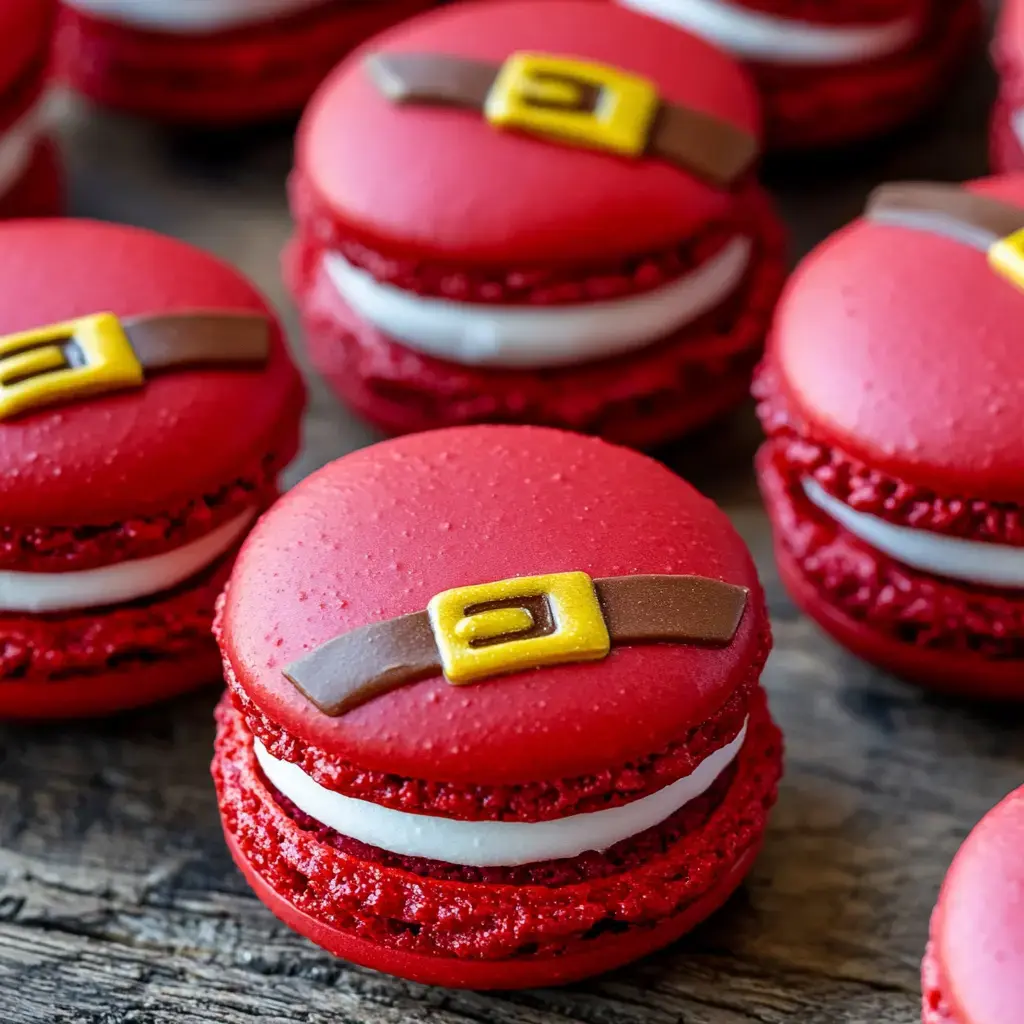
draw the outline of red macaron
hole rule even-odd
[[[339,396],[390,434],[494,420],[566,427],[636,446],[651,446],[705,423],[740,403],[784,274],[782,228],[752,173],[759,150],[760,116],[753,85],[735,61],[696,38],[668,33],[658,23],[616,6],[579,0],[506,0],[455,5],[417,18],[368,43],[331,76],[314,99],[300,127],[290,193],[298,231],[286,257],[286,277],[300,307],[313,360]],[[537,105],[530,98],[533,87],[552,92]]]
[[[47,216],[58,214],[63,202],[62,172],[55,145],[46,133],[43,109],[55,8],[53,0],[0,0],[0,187],[0,218]]]
[[[620,0],[627,5],[706,38],[750,65],[764,100],[769,145],[776,150],[847,144],[893,130],[931,105],[946,88],[980,33],[981,7],[976,0],[770,0]]]
[[[414,980],[448,986],[507,988],[564,983],[607,970],[667,944],[717,909],[738,886],[761,845],[781,766],[781,741],[758,680],[772,642],[763,597],[750,555],[722,512],[664,467],[632,451],[569,433],[533,427],[479,426],[424,433],[359,450],[315,473],[278,501],[246,541],[225,593],[216,627],[230,690],[220,706],[213,772],[227,841],[240,868],[261,898],[283,921],[339,957]]]
[[[992,47],[993,60],[999,75],[999,96],[993,112],[991,124],[990,150],[993,169],[1003,172],[1024,170],[1024,4],[1017,0],[1007,0],[1003,5]]]
[[[932,918],[930,940],[922,971],[923,989],[922,1024],[1005,1024],[1021,1020],[1024,997],[1024,863],[1024,788],[1011,794],[982,820],[962,846],[946,878]]]
[[[265,120],[298,112],[341,56],[370,36],[430,5],[430,0],[172,0],[63,0],[57,40],[57,66],[62,78],[81,93],[106,106],[165,121],[212,126]]]
[[[1024,392],[1020,385],[1020,318],[1024,311],[1021,234],[1024,224],[1024,176],[988,179],[963,186],[916,183],[883,187],[872,196],[866,215],[823,243],[799,266],[782,298],[755,391],[768,440],[758,457],[761,484],[775,531],[779,570],[798,604],[844,644],[870,661],[929,686],[975,696],[1024,698],[1024,449],[1020,442]]]
[[[227,576],[233,554],[255,516],[277,496],[276,475],[295,453],[304,390],[286,351],[280,327],[265,300],[239,273],[196,248],[146,231],[88,221],[40,220],[0,224],[0,256],[6,281],[0,298],[0,717],[60,717],[97,714],[149,702],[218,678],[220,666],[210,632],[215,600]]]

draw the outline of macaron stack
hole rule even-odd
[[[774,149],[803,148],[850,143],[892,130],[927,108],[944,90],[977,39],[982,14],[977,0],[673,0],[619,0],[627,5],[701,36],[737,56],[751,66],[764,99],[769,143]]]
[[[671,942],[722,905],[748,871],[761,845],[781,766],[781,744],[758,679],[772,643],[761,590],[750,555],[722,512],[677,477],[645,456],[577,435],[538,428],[481,426],[426,433],[356,451],[307,478],[278,502],[246,540],[220,607],[217,630],[230,692],[219,707],[214,773],[227,844],[256,893],[284,922],[344,959],[419,981],[477,988],[509,988],[564,983],[609,969]]]
[[[615,5],[577,0],[515,0],[454,5],[413,20],[374,40],[338,68],[315,97],[300,126],[291,192],[297,234],[286,260],[286,277],[300,307],[313,362],[344,401],[390,434],[485,421],[534,423],[576,429],[639,447],[655,445],[710,421],[743,401],[784,272],[782,229],[754,174],[761,146],[760,115],[755,91],[743,70],[722,51]]]
[[[0,261],[5,269],[0,311],[0,717],[68,717],[144,704],[219,678],[218,658],[210,632],[215,600],[226,579],[235,549],[259,513],[277,496],[276,475],[296,451],[303,389],[283,346],[281,330],[264,300],[239,273],[181,242],[140,230],[86,221],[26,220],[0,225]]]
[[[62,176],[55,146],[46,135],[43,114],[48,60],[55,7],[51,0],[0,0],[0,159],[0,218],[56,215],[62,204]]]
[[[923,1024],[1000,1024],[1020,1020],[1024,997],[1024,868],[1024,788],[1011,794],[983,819],[962,846],[945,881],[931,921],[931,939],[923,965]]]
[[[768,441],[757,458],[761,484],[774,528],[780,573],[798,604],[844,644],[871,661],[922,684],[975,696],[1024,698],[1024,450],[1020,442],[1024,397],[1020,384],[1020,324],[1024,309],[1024,176],[983,180],[963,186],[914,183],[882,187],[871,197],[865,215],[816,249],[795,272],[781,301],[769,349],[755,388]]]
[[[157,119],[190,124],[227,125],[269,119],[298,112],[340,57],[371,35],[429,5],[428,0],[140,0],[63,0],[57,44],[57,71],[71,86],[100,104]]]
[[[999,97],[992,115],[990,146],[992,167],[998,171],[1024,171],[1024,5],[1018,0],[1006,0],[1002,7],[992,51],[994,61],[1000,80]]]

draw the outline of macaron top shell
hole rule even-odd
[[[1021,443],[1021,424],[1024,420],[1024,363],[1020,345],[1024,292],[990,268],[984,252],[930,232],[859,219],[829,239],[806,259],[790,280],[777,311],[767,359],[777,371],[785,400],[810,436],[893,478],[949,496],[1020,502],[1024,499],[1024,447]],[[967,188],[1024,208],[1024,175],[972,182]]]
[[[279,431],[298,415],[303,393],[300,379],[287,354],[275,315],[255,288],[235,270],[188,244],[143,230],[86,220],[13,221],[0,226],[0,262],[4,269],[4,287],[0,291],[0,337],[95,313],[111,312],[123,317],[199,311],[253,312],[265,315],[271,324],[271,354],[266,364],[252,368],[173,369],[150,375],[140,388],[78,399],[28,412],[0,423],[0,522],[18,525],[101,525],[165,510],[231,483],[282,442]]]
[[[56,12],[56,0],[0,0],[0,79],[0,94],[5,91],[19,80],[34,63],[39,64],[47,52],[52,25]]]
[[[1024,788],[1014,792],[985,817],[964,843],[945,881],[932,925],[933,950],[942,974],[942,995],[959,1024],[1003,1024],[1020,1019],[1024,995]]]
[[[996,50],[998,54],[1019,62],[1024,55],[1024,3],[1019,0],[1005,0],[1001,7],[994,44]]]
[[[418,105],[396,105],[382,95],[363,65],[367,54],[399,52],[439,54],[500,63],[516,51],[539,52],[606,64],[652,79],[661,98],[714,115],[759,136],[759,102],[746,74],[733,59],[698,39],[617,6],[582,0],[503,0],[499,2],[457,4],[412,20],[373,40],[342,64],[321,88],[304,117],[297,143],[297,168],[350,234],[384,255],[502,266],[588,262],[648,253],[674,246],[733,209],[732,193],[705,182],[665,160],[649,156],[634,159],[495,128],[475,111]]]
[[[665,749],[718,710],[759,664],[766,625],[755,568],[741,540],[719,509],[663,467],[642,455],[577,435],[531,427],[472,427],[439,431],[393,440],[346,456],[309,477],[279,501],[242,547],[222,613],[219,639],[239,683],[266,716],[297,738],[366,769],[430,780],[498,785],[587,775]],[[531,669],[458,688],[439,676],[384,694],[338,717],[323,714],[281,672],[289,663],[348,630],[426,609],[431,598],[447,589],[522,576],[580,570],[596,578],[637,574],[697,574],[751,588],[745,611],[732,642],[723,648],[677,643],[617,646],[603,660]]]

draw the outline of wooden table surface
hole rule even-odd
[[[866,667],[833,645],[796,611],[779,584],[750,466],[758,432],[749,408],[731,422],[661,456],[727,509],[755,552],[770,598],[777,643],[765,677],[773,708],[787,736],[787,771],[763,856],[740,893],[714,919],[677,945],[630,968],[569,989],[490,995],[427,989],[347,966],[285,929],[251,895],[224,847],[209,773],[215,691],[100,723],[0,727],[0,1021],[93,1024],[266,1021],[284,1024],[755,1024],[909,1024],[919,1019],[918,967],[936,892],[956,847],[981,815],[1024,778],[1024,712],[980,709],[926,696]],[[298,331],[276,272],[277,253],[289,230],[282,184],[289,160],[289,132],[201,140],[165,137],[145,126],[71,106],[63,118],[76,214],[141,224],[180,236],[231,259],[259,282]],[[960,179],[985,173],[985,124],[994,84],[981,53],[974,71],[941,115],[898,140],[857,157],[772,168],[769,180],[795,233],[798,254],[857,213],[873,183],[899,177]],[[313,381],[306,449],[291,479],[375,438]]]

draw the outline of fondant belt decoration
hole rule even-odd
[[[43,407],[75,401],[95,395],[142,387],[147,373],[206,366],[247,367],[263,365],[269,356],[270,326],[266,318],[257,314],[196,311],[119,320],[113,313],[104,312],[0,338],[0,421]]]
[[[284,669],[285,676],[326,715],[339,716],[384,693],[442,673],[451,685],[462,686],[512,672],[549,665],[604,659],[614,645],[656,642],[725,646],[731,642],[745,611],[748,589],[701,576],[639,575],[592,580],[585,572],[564,572],[457,588],[436,595],[425,610],[345,632]]]
[[[872,221],[929,232],[949,238],[985,253],[993,270],[1024,291],[1024,209],[965,189],[957,185],[937,183],[908,182],[882,185],[869,196],[866,214]]]
[[[758,156],[758,141],[753,135],[711,115],[660,99],[654,82],[611,66],[544,54],[515,53],[501,65],[444,55],[401,53],[376,53],[365,60],[369,75],[382,94],[395,104],[450,106],[479,112],[497,129],[511,129],[570,145],[636,158],[649,155],[661,158],[720,187],[729,187],[749,171]]]

